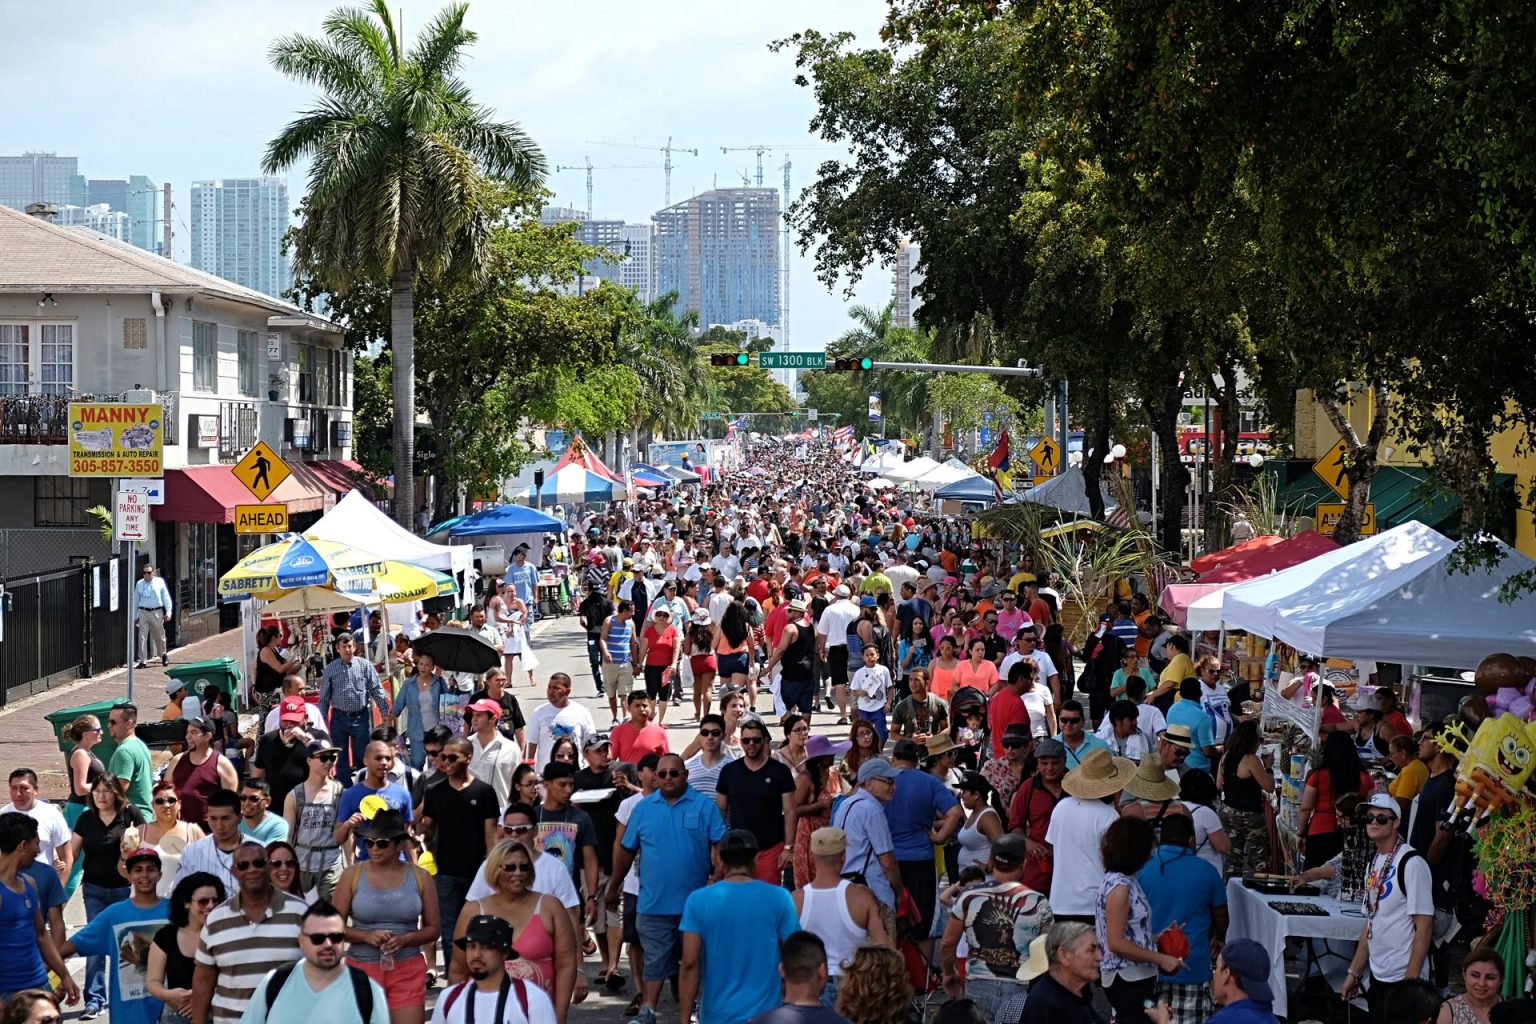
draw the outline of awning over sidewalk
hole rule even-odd
[[[235,505],[257,503],[257,499],[236,479],[227,464],[166,471],[166,499],[164,505],[152,506],[152,517],[158,521],[233,524]],[[349,460],[325,460],[313,462],[288,462],[292,474],[266,499],[269,504],[285,504],[290,514],[318,511],[324,507],[327,493],[341,496],[353,489],[360,466]]]

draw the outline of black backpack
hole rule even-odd
[[[353,988],[354,998],[364,1024],[371,1022],[374,1006],[374,998],[368,975],[356,966],[347,965],[347,969]],[[302,961],[297,961],[275,970],[269,978],[264,989],[264,1000],[269,1021],[275,1002],[292,973],[301,965]]]

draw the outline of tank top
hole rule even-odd
[[[1233,810],[1252,813],[1261,811],[1261,788],[1256,780],[1251,778],[1243,778],[1237,775],[1235,769],[1224,777],[1225,789],[1223,796],[1226,806]]]
[[[253,686],[254,692],[265,694],[278,691],[281,687],[283,674],[263,661],[258,653],[256,661],[256,674]]]
[[[813,679],[813,661],[815,637],[814,631],[807,623],[796,623],[797,637],[787,648],[781,660],[783,680],[793,682],[804,682]]]
[[[307,801],[305,790],[307,783],[302,783],[291,791],[294,797],[297,826],[294,842],[302,871],[318,874],[326,872],[333,866],[341,851],[334,838],[337,810],[342,788],[336,780],[328,780],[314,802]]]
[[[985,865],[990,858],[991,842],[979,829],[979,821],[991,808],[984,807],[970,817],[959,831],[956,838],[961,848],[958,857],[958,866],[961,871],[972,865]]]
[[[537,985],[552,996],[555,982],[555,943],[545,926],[536,906],[526,926],[517,935],[512,946],[519,956],[518,960],[509,960],[506,965],[508,974]]]
[[[851,962],[855,952],[867,940],[868,932],[854,922],[849,914],[846,895],[850,882],[844,878],[834,889],[819,889],[808,886],[802,890],[803,898],[799,919],[803,929],[819,936],[825,943],[829,976],[838,976],[843,973],[845,965]]]
[[[19,894],[0,882],[0,949],[7,950],[7,955],[0,958],[0,991],[11,993],[27,988],[42,987],[48,977],[38,947],[35,930],[35,918],[39,911],[40,901],[32,882],[24,875],[17,875],[23,890]]]
[[[419,929],[422,901],[416,869],[408,864],[405,884],[389,889],[376,888],[369,882],[367,869],[360,866],[355,876],[356,882],[350,909],[350,915],[353,927],[361,931],[386,930],[397,935]],[[352,943],[348,956],[357,963],[378,963],[380,954],[377,946],[364,943]],[[396,962],[423,955],[419,946],[403,946],[393,955]]]
[[[221,786],[218,769],[220,754],[212,749],[202,765],[194,765],[189,754],[179,759],[171,779],[181,803],[180,816],[182,820],[206,826],[207,797]]]
[[[630,660],[630,649],[633,636],[633,627],[631,623],[621,621],[614,617],[608,628],[606,638],[608,648],[612,655],[614,664],[624,664]]]
[[[86,792],[77,794],[73,792],[74,785],[72,769],[70,765],[73,749],[66,756],[66,778],[69,782],[71,794],[66,802],[87,806],[89,801],[89,792],[96,782],[105,772],[105,766],[95,755],[87,751],[89,762],[87,775]]]
[[[845,633],[847,649],[847,662],[850,667],[850,675],[854,666],[860,665],[862,658],[862,653],[865,643],[859,631],[859,627],[865,620],[862,615],[848,624]]]

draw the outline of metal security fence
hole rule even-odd
[[[0,580],[40,573],[46,574],[74,564],[82,557],[90,557],[99,561],[111,557],[112,543],[102,538],[100,527],[36,527],[0,529]],[[110,507],[110,495],[106,501]]]
[[[128,589],[131,583],[129,568],[122,557],[83,558],[73,567],[5,579],[0,592],[0,704],[41,692],[59,684],[122,665],[126,654]]]

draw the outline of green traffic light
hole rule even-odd
[[[873,369],[873,360],[868,357],[860,358],[860,369],[867,371]]]
[[[746,366],[750,364],[750,355],[744,352],[738,354],[736,357],[736,362],[738,366]]]

